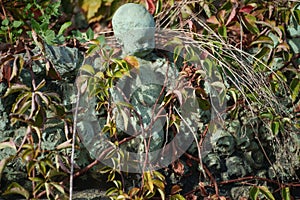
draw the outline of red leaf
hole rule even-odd
[[[244,13],[248,13],[249,14],[254,8],[254,7],[250,5],[247,5],[243,7],[238,11]]]
[[[226,27],[235,17],[236,19],[236,7],[233,7],[232,11],[231,12],[229,17],[228,18],[227,22],[226,23]]]
[[[0,69],[0,82],[4,82],[5,80],[10,86],[10,79],[12,71],[11,67],[10,66],[9,62],[5,63]]]
[[[146,3],[147,9],[149,12],[150,13],[153,15],[155,12],[156,8],[154,3],[153,0],[146,0]]]

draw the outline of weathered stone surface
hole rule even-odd
[[[111,199],[106,196],[104,191],[102,191],[95,189],[90,189],[88,190],[78,191],[73,194],[73,199],[76,200],[108,200]]]
[[[146,55],[151,52],[155,45],[154,37],[155,29],[155,24],[154,20],[152,16],[146,9],[146,8],[141,5],[132,3],[128,3],[120,7],[116,12],[113,17],[112,22],[113,27],[115,36],[123,47],[123,54],[128,55],[134,55],[142,57]]]

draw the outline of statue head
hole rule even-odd
[[[145,7],[139,4],[127,3],[120,7],[115,13],[112,19],[112,24],[114,31],[115,36],[122,46],[123,53],[126,55],[132,55],[140,57],[143,57],[148,54],[154,49],[155,43],[154,37],[155,31],[155,23],[153,18],[151,14],[147,11]]]
[[[235,150],[236,142],[235,143],[235,139],[229,132],[219,129],[221,130],[217,130],[213,135],[211,139],[212,145],[216,153],[217,152],[219,155],[220,156],[228,156],[232,154]]]
[[[235,178],[244,177],[247,173],[245,167],[245,162],[244,164],[243,159],[237,156],[233,156],[226,159],[226,164],[228,176],[231,178]]]

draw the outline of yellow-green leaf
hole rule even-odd
[[[267,36],[262,35],[262,36],[259,37],[249,45],[262,44],[269,44],[273,46],[274,44],[273,40],[269,37]]]
[[[84,65],[79,69],[82,71],[84,71],[92,75],[96,74],[95,73],[95,72],[94,68],[90,65],[86,64]]]
[[[11,148],[15,150],[16,153],[17,150],[15,144],[11,138],[10,141],[0,143],[0,149],[9,148]]]
[[[148,185],[149,189],[149,192],[150,190],[152,194],[154,190],[154,184],[152,179],[151,172],[147,171],[149,172],[145,172],[144,174],[145,180],[145,184]]]
[[[25,85],[23,84],[15,84],[13,85],[9,88],[8,89],[4,95],[3,97],[6,97],[11,94],[16,92],[23,91],[30,91],[31,89]]]
[[[277,135],[279,132],[280,123],[277,121],[273,121],[271,124],[271,129],[274,135]]]
[[[11,159],[10,156],[9,158],[5,158],[0,161],[0,182],[2,178],[2,175],[3,171],[7,164]]]
[[[3,194],[3,195],[18,194],[23,196],[27,199],[29,199],[30,195],[28,191],[20,185],[18,183],[14,182],[12,183],[11,183]]]
[[[71,143],[72,139],[70,139],[62,143],[57,146],[56,147],[57,150],[59,150],[71,147],[73,145]]]
[[[282,196],[283,200],[291,200],[290,190],[289,187],[286,187],[282,189]]]
[[[259,191],[267,197],[267,199],[271,200],[275,200],[274,196],[272,194],[266,186],[259,186]]]
[[[162,189],[158,188],[157,190],[160,194],[162,200],[165,200],[165,193]]]
[[[94,17],[98,10],[101,6],[102,2],[102,0],[82,0],[81,3],[81,7],[86,14],[87,20],[89,20]]]
[[[65,194],[65,192],[64,188],[60,185],[56,183],[52,182],[53,183],[49,183],[56,188],[60,193]]]
[[[292,99],[294,102],[299,95],[300,87],[300,80],[296,78],[294,78],[291,82],[290,84],[291,94]]]
[[[141,189],[135,187],[131,189],[130,189],[129,194],[132,198],[133,197],[136,195],[137,195],[137,194],[140,190]]]

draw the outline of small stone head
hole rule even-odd
[[[211,152],[207,154],[203,159],[204,164],[213,172],[215,173],[219,173],[221,170],[221,162],[219,156],[215,153]]]
[[[154,49],[155,43],[154,37],[155,33],[155,23],[153,18],[151,14],[147,11],[145,7],[139,4],[127,3],[120,7],[115,13],[112,19],[112,24],[114,31],[115,36],[122,46],[123,54],[128,55],[132,55],[140,57],[143,57],[150,53]]]
[[[214,134],[213,132],[212,140],[212,144],[215,151],[216,152],[221,156],[228,156],[232,154],[235,150],[236,142],[235,143],[235,138],[228,132],[224,130],[217,130]]]
[[[244,167],[244,165],[245,165],[243,161],[240,157],[236,156],[233,156],[228,158],[227,157],[226,162],[227,172],[229,177],[232,178],[244,177],[247,173]]]

